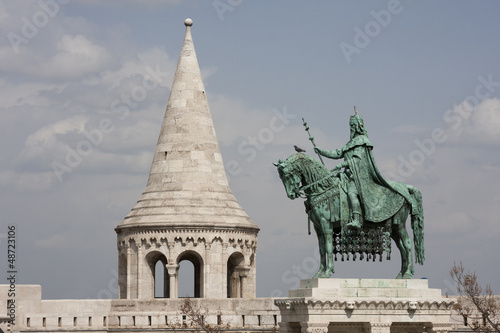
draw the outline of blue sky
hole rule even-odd
[[[316,259],[316,238],[307,234],[307,221],[302,202],[288,200],[272,162],[292,155],[294,143],[312,151],[300,119],[305,116],[320,148],[338,149],[349,139],[348,120],[355,104],[364,118],[379,167],[386,178],[410,183],[423,191],[427,263],[416,267],[415,278],[428,277],[430,286],[453,294],[448,271],[456,260],[478,273],[482,283],[490,283],[494,291],[500,294],[500,272],[498,265],[500,217],[500,41],[499,3],[495,1],[315,1],[252,1],[244,0],[188,1],[162,0],[140,1],[26,0],[14,3],[3,1],[0,5],[0,231],[4,236],[9,225],[17,226],[19,283],[42,284],[44,298],[100,298],[116,296],[117,249],[114,229],[134,205],[145,186],[184,33],[184,18],[193,18],[193,38],[225,164],[237,166],[228,171],[230,186],[240,203],[260,229],[257,262],[257,296],[283,296],[301,278],[310,277]],[[384,263],[337,262],[336,277],[393,278],[399,270],[399,255]],[[54,162],[64,163],[69,151],[86,139],[85,134],[100,127],[103,118],[111,118],[113,128],[60,178],[53,170]],[[115,101],[124,105],[122,94],[130,94],[152,70],[157,75],[159,85],[127,107],[127,114],[111,111]],[[271,122],[283,124],[268,137]],[[5,238],[0,238],[2,248],[6,251]],[[258,146],[251,146],[252,138],[257,138]]]

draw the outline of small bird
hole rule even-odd
[[[305,152],[307,151],[303,149],[295,145],[294,144],[295,151],[299,153]]]

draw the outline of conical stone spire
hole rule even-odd
[[[135,206],[116,229],[145,226],[152,227],[186,226],[241,227],[259,230],[238,203],[229,187],[201,75],[191,35],[192,19],[185,19],[186,32],[158,141],[155,152],[146,188]]]
[[[163,285],[163,297],[177,298],[178,292],[180,263],[186,259],[194,265],[194,297],[213,298],[253,298],[256,293],[256,257],[258,228],[239,205],[229,187],[220,152],[191,35],[192,20],[186,19],[186,33],[155,152],[146,188],[135,206],[115,230],[117,234],[119,298],[154,299],[156,287]],[[163,268],[163,280],[155,272]],[[163,264],[158,268],[158,261]]]

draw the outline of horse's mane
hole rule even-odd
[[[326,188],[334,185],[334,181],[335,177],[327,167],[313,158],[307,155],[300,153],[296,153],[288,158],[286,161],[293,165],[296,170],[301,173],[304,178],[304,185],[310,185],[313,192],[317,192],[320,187]]]

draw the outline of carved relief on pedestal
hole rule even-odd
[[[316,323],[302,322],[300,323],[301,329],[301,333],[328,333],[328,323]]]
[[[448,333],[452,328],[451,324],[449,323],[434,323],[433,322],[432,327],[428,332],[437,333]]]
[[[391,323],[371,323],[371,333],[390,333],[391,331]]]

